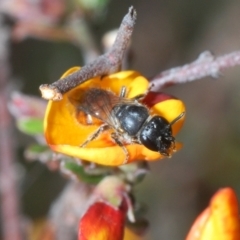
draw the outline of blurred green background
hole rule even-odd
[[[148,207],[147,217],[151,224],[145,238],[150,240],[180,240],[184,239],[195,218],[207,205],[210,198],[218,189],[226,186],[234,187],[240,199],[240,126],[239,122],[240,108],[240,83],[239,79],[240,67],[236,67],[224,72],[222,76],[218,79],[207,78],[199,81],[167,88],[165,91],[184,101],[187,108],[186,122],[181,132],[176,138],[184,144],[183,149],[175,154],[172,158],[156,162],[150,164],[151,171],[144,180],[136,189],[136,193],[138,200],[145,203]],[[102,35],[113,28],[118,28],[123,16],[127,13],[128,8],[132,5],[137,9],[138,17],[132,39],[130,68],[138,71],[149,78],[164,70],[190,62],[196,59],[201,52],[209,50],[218,56],[240,49],[240,32],[239,28],[240,16],[240,1],[236,0],[227,1],[219,0],[131,0],[112,0],[98,17],[87,20],[96,44],[100,48]],[[61,41],[51,41],[28,37],[22,41],[14,41],[10,42],[12,68],[11,77],[15,79],[13,83],[15,89],[20,89],[23,93],[40,96],[38,88],[42,83],[49,83],[57,80],[62,73],[70,67],[84,64],[82,52],[75,45]],[[63,187],[66,180],[62,178],[60,174],[51,172],[43,165],[37,162],[26,162],[23,158],[23,150],[32,139],[16,131],[15,141],[17,148],[17,158],[19,162],[19,170],[22,174],[21,187],[21,202],[23,209],[23,213],[32,218],[44,216],[47,212],[52,201]]]

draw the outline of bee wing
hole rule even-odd
[[[109,91],[107,91],[97,88],[91,88],[82,95],[81,100],[79,104],[78,109],[83,112],[101,120],[101,121],[105,122],[114,127],[114,126],[118,125],[117,119],[113,116],[112,111],[113,107],[118,104],[121,99],[113,93]]]

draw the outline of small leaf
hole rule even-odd
[[[52,156],[52,152],[49,147],[45,145],[44,145],[35,144],[28,146],[26,150],[25,149],[24,154],[26,158],[26,159],[31,160],[39,160],[43,162],[46,162],[50,160]]]
[[[70,171],[78,177],[78,179],[79,179],[87,183],[92,184],[96,184],[100,182],[106,175],[107,174],[100,174],[94,175],[85,171],[84,166],[77,164],[78,163],[68,161],[64,163],[64,168]]]
[[[49,148],[49,147],[45,145],[33,144],[34,145],[30,145],[28,148],[28,150],[36,154],[42,153],[50,149]]]
[[[129,183],[136,184],[140,183],[144,179],[146,175],[149,171],[149,167],[147,162],[145,161],[141,161],[133,163],[123,165],[119,167],[124,174],[124,176]]]
[[[46,101],[38,97],[35,97],[23,94],[19,92],[14,92],[11,94],[11,98],[8,104],[8,107],[10,112],[16,119],[31,118],[43,118],[44,116],[45,111],[46,107]]]
[[[85,8],[83,9],[90,10],[95,10],[95,11],[100,9],[100,10],[104,9],[104,7],[108,4],[109,0],[79,0],[79,2],[82,8],[83,7]]]
[[[17,123],[17,128],[18,126],[19,130],[26,134],[31,135],[43,134],[43,119],[33,118],[29,118],[27,119],[19,119]]]

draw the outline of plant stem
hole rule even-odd
[[[128,46],[133,30],[136,19],[136,12],[134,8],[130,7],[128,13],[123,19],[121,24],[115,41],[111,49],[106,53],[100,56],[94,61],[84,66],[78,71],[64,78],[49,85],[48,84],[44,84],[40,86],[40,90],[42,93],[42,97],[49,100],[61,100],[63,94],[74,88],[80,84],[94,77],[98,76],[102,76],[108,74],[113,73],[120,70],[121,65],[124,54]]]
[[[20,227],[19,202],[19,198],[17,193],[16,174],[14,167],[14,152],[12,130],[13,128],[11,120],[10,115],[7,108],[7,102],[8,96],[7,85],[9,78],[9,64],[8,59],[9,49],[8,42],[10,35],[10,30],[4,25],[2,16],[0,16],[0,29],[1,33],[0,38],[0,157],[1,155],[0,164],[0,176],[1,210],[2,214],[3,234],[3,240],[20,240],[22,239]]]
[[[180,67],[173,68],[162,72],[152,79],[151,83],[154,85],[152,90],[158,91],[168,86],[183,83],[194,81],[205,77],[210,76],[214,78],[221,76],[221,71],[235,66],[240,65],[240,51],[236,51],[222,56],[216,57],[212,55],[209,51],[204,51],[198,58],[198,59],[193,62]]]

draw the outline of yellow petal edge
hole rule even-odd
[[[97,139],[89,143],[85,148],[79,147],[100,125],[86,125],[82,124],[77,120],[75,107],[70,103],[69,98],[74,91],[79,90],[83,91],[92,86],[99,86],[102,88],[109,90],[109,89],[119,95],[122,86],[127,86],[127,97],[131,98],[144,93],[148,90],[149,82],[137,72],[133,71],[123,71],[102,78],[98,77],[91,79],[65,94],[63,95],[63,99],[60,101],[49,101],[46,111],[44,121],[44,131],[46,140],[48,144],[54,151],[103,165],[116,166],[123,164],[125,160],[125,154],[122,149],[112,141],[109,133],[107,132],[102,133]],[[173,120],[183,112],[185,112],[185,107],[182,101],[175,99],[170,99],[154,105],[152,109],[153,113],[164,117],[170,122]],[[129,162],[140,160],[154,161],[163,158],[163,157],[160,153],[152,151],[139,144],[133,144],[125,146],[129,153]],[[184,121],[184,117],[173,125],[173,135],[175,136],[182,126]],[[68,70],[62,77],[62,78],[80,69],[79,67],[75,67]],[[181,144],[176,143],[176,150],[181,148]]]

